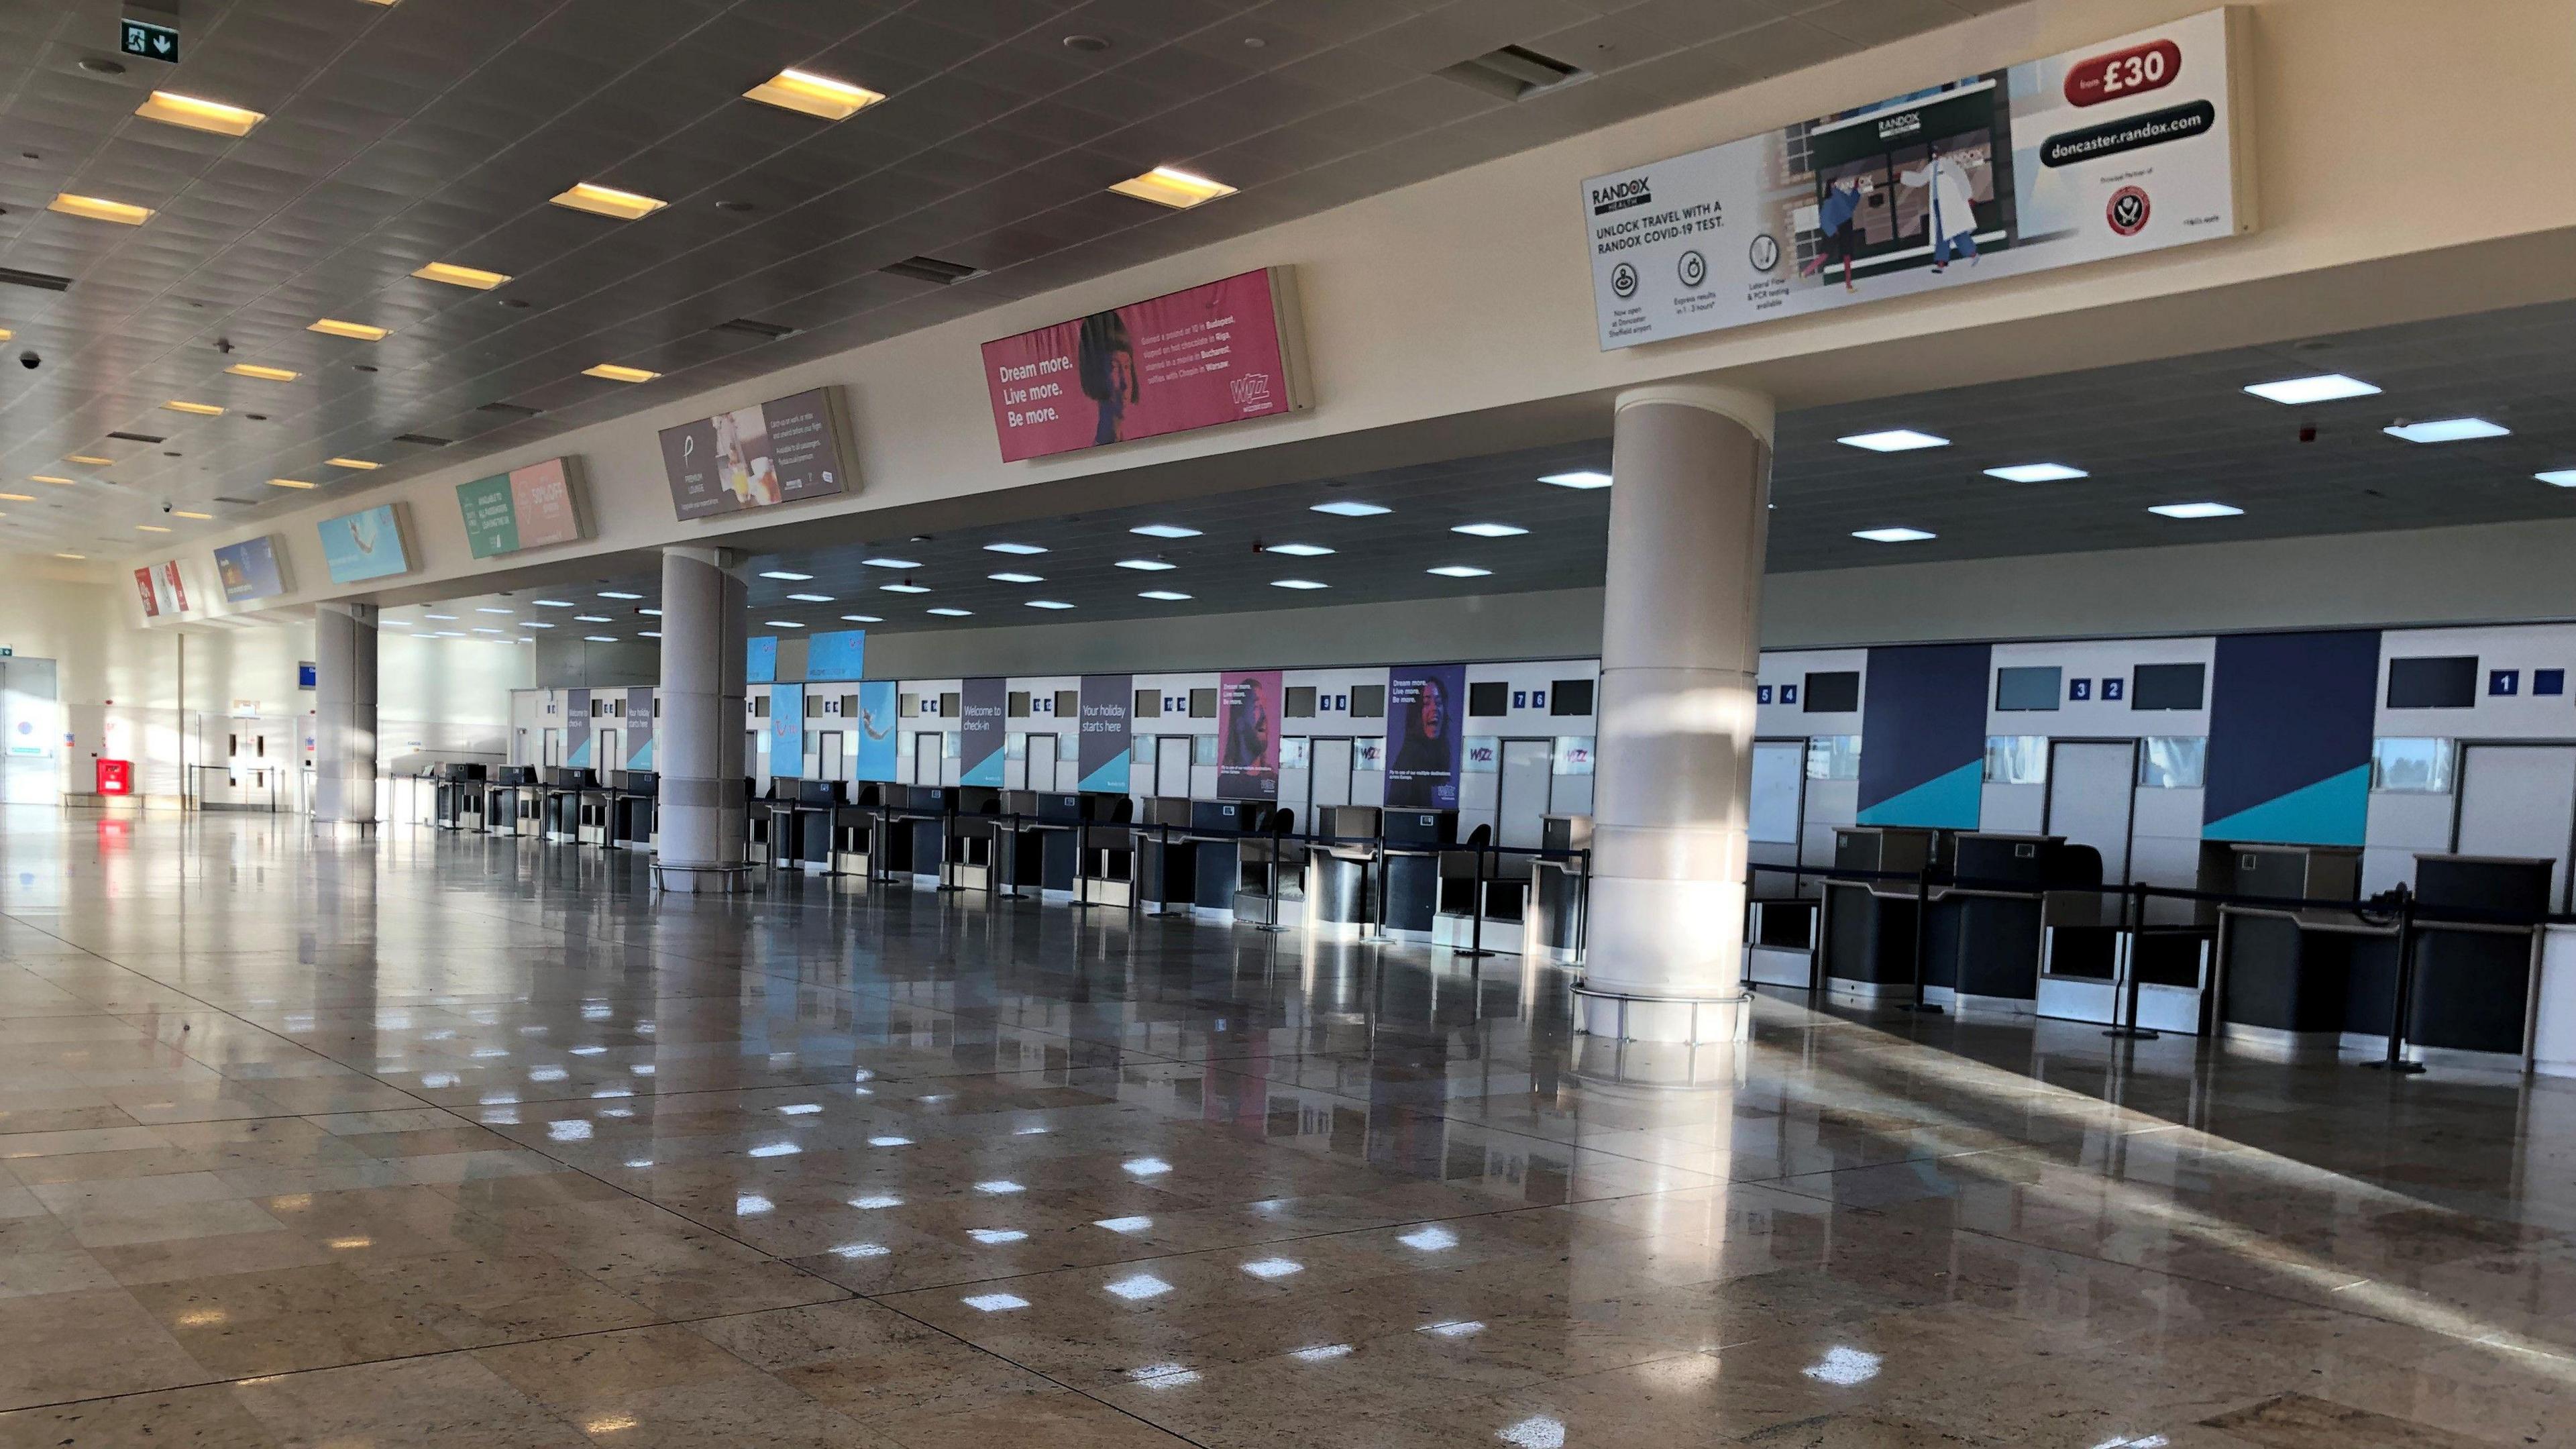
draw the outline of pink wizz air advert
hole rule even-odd
[[[1295,365],[1293,298],[1286,269],[1270,267],[984,344],[983,359],[1002,457],[1013,462],[1291,411],[1306,405]]]

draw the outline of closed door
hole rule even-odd
[[[2070,844],[2090,846],[2101,854],[2105,884],[2126,884],[2129,878],[2130,847],[2137,766],[2135,741],[2095,742],[2063,741],[2053,744],[2049,761],[2044,833],[2065,837]]]
[[[1156,743],[1155,794],[1159,797],[1187,799],[1190,795],[1192,749],[1193,741],[1191,735],[1157,737]]]
[[[624,756],[620,753],[621,745],[620,731],[613,729],[605,729],[597,732],[595,736],[594,767],[604,779],[608,773],[624,769]]]
[[[542,764],[544,768],[551,769],[561,767],[563,760],[563,732],[558,729],[547,729],[543,735],[543,745]]]
[[[2554,861],[2551,901],[2559,909],[2567,899],[2570,838],[2576,823],[2576,746],[2471,744],[2462,753],[2456,850],[2459,854],[2550,859]]]
[[[1800,740],[1757,740],[1753,748],[1748,823],[1752,859],[1762,864],[1793,865],[1801,864],[1800,845],[1803,823],[1806,741]],[[1757,885],[1787,892],[1789,877],[1757,877]]]
[[[61,795],[61,775],[56,743],[63,733],[57,696],[57,667],[51,659],[11,658],[0,661],[0,803],[57,803]]]
[[[1344,739],[1315,739],[1310,744],[1311,804],[1317,810],[1350,804],[1354,755],[1354,741]]]
[[[938,787],[941,783],[941,770],[944,754],[942,733],[924,730],[910,736],[914,750],[912,782],[917,786]]]
[[[1543,739],[1507,739],[1503,742],[1499,771],[1498,826],[1495,843],[1508,847],[1537,848],[1543,841],[1552,772],[1553,741]]]
[[[1039,792],[1054,792],[1058,787],[1056,776],[1058,737],[1052,733],[1033,733],[1026,737],[1026,789]]]
[[[820,733],[817,738],[817,778],[830,781],[845,779],[844,736],[840,731]]]

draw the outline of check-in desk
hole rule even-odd
[[[484,802],[486,786],[486,767],[480,763],[450,762],[440,767],[435,783],[434,824],[441,829],[481,832],[484,828]]]
[[[777,868],[786,864],[790,856],[787,832],[791,829],[796,781],[795,777],[774,776],[767,791],[758,790],[755,781],[746,781],[746,805],[744,821],[746,863]]]
[[[658,798],[658,776],[655,772],[627,770],[612,774],[610,844],[620,849],[653,850],[658,842],[657,808]]]
[[[1234,918],[1236,896],[1241,885],[1241,836],[1265,827],[1269,806],[1253,801],[1192,801],[1190,822],[1193,842],[1194,914],[1230,921]]]
[[[2212,907],[2217,928],[2216,1015],[2220,1039],[2231,1046],[2282,1057],[2333,1056],[2350,1017],[2354,947],[2364,940],[2395,937],[2394,921],[2367,919],[2348,906],[2310,908],[2232,904]],[[2361,853],[2356,848],[2210,842],[2203,846],[2198,882],[2205,893],[2356,903]]]
[[[615,791],[613,784],[603,786],[594,775],[593,782],[576,793],[574,805],[578,843],[607,848],[614,844]]]
[[[936,857],[937,887],[944,891],[985,891],[994,887],[1003,832],[1000,817],[1004,808],[1004,792],[989,787],[961,786],[943,792],[947,813],[936,825],[939,853]]]
[[[2409,1057],[2518,1070],[2530,1053],[2543,930],[2532,922],[2549,911],[2554,860],[2423,854],[2415,856],[2415,888],[2418,909],[2413,932],[2414,974],[2404,1035]],[[2356,952],[2344,1048],[2384,1052],[2396,984],[2396,944],[2391,939]],[[2461,918],[2444,919],[2444,911],[2458,912]]]
[[[504,766],[495,769],[484,793],[486,830],[491,833],[519,836],[540,836],[543,830],[543,792],[537,781],[537,769],[527,766]]]
[[[1254,835],[1239,843],[1236,913],[1256,908],[1262,924],[1283,925],[1303,917],[1306,844],[1299,836],[1298,823],[1294,811],[1264,804]]]
[[[884,786],[877,784],[858,784],[854,800],[832,811],[828,873],[835,876],[869,877],[873,872],[882,816]]]
[[[1142,833],[1133,821],[1133,800],[1122,794],[1093,793],[1077,797],[1087,823],[1075,832],[1078,856],[1074,900],[1096,906],[1123,908],[1139,903],[1138,872],[1142,857]]]
[[[591,771],[585,768],[558,767],[548,771],[540,802],[543,838],[550,842],[576,842],[580,839],[583,795],[596,791],[597,786]]]
[[[1542,819],[1542,849],[1568,858],[1539,858],[1533,862],[1530,895],[1524,923],[1524,959],[1571,965],[1580,959],[1584,940],[1585,913],[1588,902],[1588,853],[1592,844],[1592,818],[1587,815],[1548,815]]]
[[[1383,812],[1376,807],[1346,805],[1321,807],[1316,823],[1323,840],[1308,849],[1305,878],[1305,925],[1328,939],[1361,939],[1372,926]]]
[[[2104,890],[2053,890],[2043,901],[2043,941],[2036,1013],[2043,1017],[2108,1025],[2132,1025],[2164,1034],[2201,1035],[2209,1031],[2208,1012],[2216,961],[2214,915],[2209,923],[2176,924],[2157,922],[2116,885]]]
[[[2098,851],[2057,837],[1987,832],[1964,832],[1951,837],[1951,880],[1935,888],[1926,908],[1926,988],[1947,988],[1959,1010],[2035,1014],[2047,940],[2047,903],[2052,892],[2099,898],[2103,866]]]
[[[1193,821],[1193,802],[1184,797],[1157,797],[1148,799],[1134,830],[1137,858],[1134,869],[1144,903],[1158,913],[1193,909],[1196,887],[1196,853],[1198,845],[1188,833]]]
[[[779,805],[772,863],[818,873],[830,870],[836,820],[845,802],[842,781],[800,779],[778,782]]]
[[[1380,837],[1378,932],[1386,938],[1426,945],[1433,940],[1440,900],[1442,858],[1457,844],[1457,812],[1449,810],[1389,809],[1382,811]]]
[[[1523,943],[1531,876],[1531,857],[1505,854],[1495,847],[1490,826],[1478,825],[1461,845],[1443,854],[1440,863],[1440,898],[1433,931],[1434,944],[1506,954],[1518,954]]]
[[[999,869],[998,885],[1008,894],[1063,901],[1073,898],[1078,868],[1077,829],[1085,817],[1083,799],[1078,793],[1022,791],[1004,791],[991,854]]]
[[[1919,923],[1916,881],[1904,878],[1941,865],[1942,832],[1922,828],[1857,826],[1837,829],[1834,865],[1837,870],[1895,872],[1898,879],[1826,881],[1823,892],[1821,953],[1826,990],[1862,1000],[1911,996],[1915,985]]]

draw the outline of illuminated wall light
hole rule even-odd
[[[186,128],[234,137],[245,136],[266,118],[264,113],[174,92],[154,90],[134,113],[138,117]]]
[[[150,208],[100,198],[61,192],[50,202],[48,209],[62,214],[132,226],[142,225],[156,213]]]
[[[506,275],[444,262],[430,262],[410,273],[415,278],[477,290],[489,291],[506,283],[512,279]]]
[[[842,120],[884,99],[883,95],[861,86],[790,67],[743,93],[745,97],[762,103],[832,121]]]
[[[224,368],[228,374],[249,378],[279,382],[290,382],[296,380],[300,374],[292,370],[246,363],[237,363]]]
[[[610,363],[603,363],[583,370],[586,376],[624,383],[641,383],[653,380],[662,375],[657,372]]]
[[[184,400],[171,400],[162,404],[163,409],[198,416],[221,416],[226,410],[220,406]]]
[[[549,199],[554,205],[621,220],[640,219],[666,207],[668,202],[654,197],[588,182],[581,182]]]
[[[354,340],[379,341],[391,334],[389,329],[372,325],[330,318],[321,318],[307,325],[307,331]]]
[[[1235,193],[1238,188],[1168,166],[1159,166],[1150,171],[1110,186],[1112,192],[1175,209],[1188,209]]]

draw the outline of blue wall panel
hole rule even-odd
[[[2378,630],[2222,636],[2216,642],[2204,800],[2204,839],[2355,846],[2363,845],[2381,644]]]
[[[1973,829],[1979,824],[1991,645],[1963,644],[1871,648],[1868,653],[1857,818],[1860,824]]]

